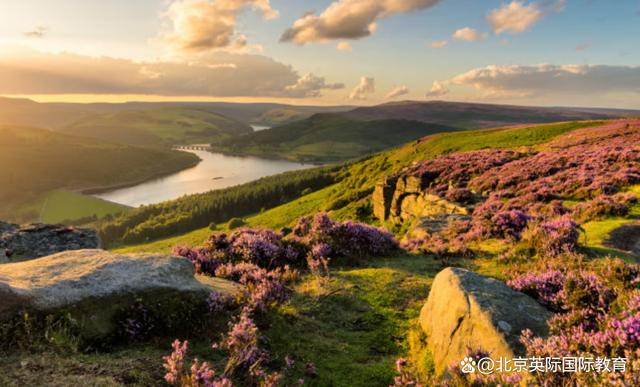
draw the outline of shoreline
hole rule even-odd
[[[193,162],[187,165],[156,173],[148,177],[133,181],[116,184],[94,187],[73,190],[85,195],[94,195],[131,187],[168,176],[195,167],[203,161],[198,157]]]

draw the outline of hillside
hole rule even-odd
[[[222,139],[243,134],[251,133],[252,129],[247,125],[232,119],[207,111],[195,108],[178,107],[141,110],[129,110],[89,115],[62,128],[62,132],[75,135],[95,138],[107,141],[139,146],[170,146],[176,144],[191,144],[208,143],[218,139]]]
[[[511,125],[522,124],[601,119],[608,119],[627,116],[632,112],[612,109],[590,109],[533,107],[437,101],[420,102],[414,101],[405,101],[403,102],[394,102],[371,107],[364,107],[358,108],[344,114],[348,117],[355,119],[366,120],[393,119],[400,118],[410,120],[434,123],[468,129],[486,128]],[[640,116],[640,111],[636,112]]]
[[[362,121],[351,119],[339,114],[317,114],[307,119],[251,134],[214,143],[214,148],[231,153],[272,157],[281,157],[293,160],[321,162],[350,159],[373,153],[411,141],[433,133],[458,130],[450,126],[397,119]]]
[[[331,211],[339,219],[357,219],[378,224],[373,213],[373,204],[370,199],[376,184],[384,177],[421,160],[434,158],[444,154],[490,148],[530,147],[547,142],[556,137],[581,128],[596,127],[604,123],[600,121],[589,121],[542,125],[518,128],[504,128],[434,134],[394,149],[382,152],[360,161],[336,166],[337,172],[336,182],[328,187],[277,207],[247,218],[247,223],[253,226],[261,226],[278,228],[291,225],[299,217],[321,211]],[[207,202],[215,195],[215,191],[200,197],[194,195],[175,201],[182,203],[180,210],[167,208],[173,206],[169,203],[160,211],[161,204],[157,205],[157,209],[148,208],[143,221],[133,214],[126,214],[117,222],[124,225],[134,233],[148,225],[170,223],[167,219],[178,218],[185,231],[196,230],[198,222],[194,217],[184,217],[190,207],[196,209],[205,207]],[[210,229],[201,229],[182,237],[174,237],[170,242],[161,240],[157,244],[134,246],[133,251],[153,250],[158,246],[168,247],[201,239],[209,233]],[[155,238],[162,234],[167,237],[175,235],[171,232],[154,232]],[[318,169],[303,171],[310,174]],[[126,231],[120,231],[119,235],[125,235]],[[239,213],[232,216],[246,216]]]
[[[307,378],[315,386],[391,385],[399,371],[405,381],[438,386],[441,369],[449,365],[442,357],[452,349],[456,360],[468,350],[453,341],[483,340],[507,323],[530,324],[544,316],[552,330],[550,339],[533,332],[536,341],[524,341],[522,351],[528,356],[553,356],[560,342],[581,356],[629,356],[637,362],[636,341],[619,339],[637,318],[638,251],[627,247],[640,240],[638,229],[640,182],[640,120],[575,122],[435,134],[357,162],[326,169],[300,171],[264,179],[262,183],[194,196],[133,211],[108,224],[113,230],[139,240],[152,236],[177,234],[231,210],[237,210],[240,199],[244,211],[254,211],[242,220],[249,229],[221,223],[158,241],[119,249],[117,253],[144,252],[172,253],[193,261],[199,274],[235,281],[246,287],[244,297],[229,301],[210,297],[209,312],[189,312],[186,316],[155,307],[157,298],[135,306],[129,316],[136,319],[135,342],[127,335],[115,351],[93,351],[91,355],[42,353],[27,355],[9,353],[0,363],[6,370],[0,380],[35,378],[35,372],[16,366],[19,355],[30,361],[41,361],[53,379],[66,381],[70,368],[92,382],[94,368],[99,365],[106,380],[119,380],[122,370],[137,362],[136,372],[126,376],[138,384],[150,384],[163,376],[157,371],[175,336],[189,341],[191,351],[221,370],[236,358],[210,345],[227,323],[216,319],[216,327],[202,332],[200,319],[254,312],[250,321],[231,318],[230,335],[248,331],[260,336],[251,344],[274,360],[255,365],[278,371],[290,358],[285,381]],[[488,326],[483,318],[464,322],[482,325],[483,330],[457,330],[458,314],[438,313],[438,321],[451,344],[443,349],[432,344],[436,338],[427,333],[421,311],[437,296],[446,310],[470,303],[469,294],[480,294],[492,304],[476,303],[483,313],[501,296],[504,322]],[[437,280],[452,267],[467,269],[476,279],[472,286],[493,285],[473,293],[459,292]],[[165,316],[185,330],[164,337]],[[524,314],[520,307],[524,297],[540,314]],[[621,380],[638,372],[635,368],[628,372],[605,375]],[[558,374],[557,385],[572,385],[566,374]],[[536,385],[544,382],[545,374],[533,374]],[[234,373],[234,379],[244,386],[243,373]],[[462,385],[470,385],[468,377],[458,372]],[[394,236],[370,224],[390,227]],[[605,385],[603,375],[596,374],[596,385]],[[277,198],[286,191],[289,195],[284,204]],[[282,233],[275,232],[282,227],[294,227]],[[256,210],[268,196],[264,209]],[[292,342],[292,335],[306,339]],[[314,258],[320,249],[325,256]]]
[[[174,172],[199,162],[196,156],[188,153],[140,148],[124,145],[103,142],[92,139],[61,134],[44,129],[0,125],[0,181],[4,182],[0,186],[0,217],[10,219],[16,205],[39,199],[42,194],[55,189],[69,189],[76,190],[129,184]]]
[[[253,120],[253,121],[262,125],[274,127],[294,122],[303,120],[310,117],[315,114],[324,113],[336,113],[349,111],[353,109],[353,107],[344,106],[326,107],[293,106],[292,106],[283,107],[269,110]]]
[[[329,244],[331,261],[325,275],[311,268],[289,288],[289,298],[262,318],[267,320],[260,330],[274,359],[287,356],[313,363],[317,372],[312,385],[389,385],[396,374],[393,362],[402,357],[403,375],[424,385],[439,385],[442,354],[433,351],[432,339],[425,331],[420,311],[436,291],[451,289],[438,286],[436,275],[447,267],[465,268],[535,299],[545,316],[553,314],[558,318],[548,320],[553,337],[524,342],[527,356],[553,356],[559,342],[585,356],[613,356],[634,351],[638,342],[618,339],[625,333],[611,328],[637,320],[637,291],[639,250],[632,248],[640,242],[639,220],[640,170],[640,120],[620,120],[565,123],[437,134],[341,168],[338,182],[280,206],[245,217],[246,226],[263,231],[230,230],[223,224],[216,232],[206,227],[180,236],[117,250],[121,252],[177,251],[199,264],[213,266],[234,258],[226,247],[227,240],[245,254],[250,240],[252,263],[273,262],[263,246],[273,242],[265,228],[295,227],[293,233],[282,240],[294,240],[308,228],[318,234],[315,238]],[[343,218],[390,227],[401,242],[401,249],[394,253],[368,253],[355,257],[342,252],[341,239],[333,234],[363,227],[350,223],[332,223]],[[458,292],[444,292],[443,304],[459,306]],[[450,323],[455,332],[456,316],[442,313],[440,321]],[[461,334],[460,340],[481,339],[472,329]],[[320,217],[297,219],[327,210],[334,221]],[[565,374],[559,374],[556,385],[571,385]],[[305,336],[304,342],[291,343],[292,334]],[[342,349],[335,357],[325,355],[338,345]],[[506,317],[522,319],[522,314],[510,310]],[[366,237],[347,239],[351,243],[361,243]],[[545,374],[532,376],[541,385]],[[385,208],[391,198],[398,207]],[[619,380],[628,374],[610,374]],[[595,385],[606,385],[601,379]]]

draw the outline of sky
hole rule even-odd
[[[210,100],[287,102],[296,104],[367,105],[403,100],[445,100],[526,105],[640,108],[640,0],[258,0],[0,0],[0,95],[28,97],[45,101]]]

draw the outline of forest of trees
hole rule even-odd
[[[256,181],[206,193],[187,196],[171,201],[141,207],[114,218],[102,221],[99,227],[100,236],[106,245],[139,243],[187,232],[215,223],[227,221],[231,218],[244,216],[291,201],[305,193],[323,188],[337,181],[339,172],[342,168],[338,166],[327,166],[304,170],[287,172],[277,175],[262,178]]]

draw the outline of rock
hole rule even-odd
[[[372,197],[375,216],[382,221],[389,221],[395,224],[399,224],[412,219],[444,215],[466,215],[470,212],[468,208],[427,192],[426,189],[434,177],[430,175],[421,176],[403,175],[392,175],[381,180],[376,186]]]
[[[192,299],[204,301],[211,291],[234,292],[235,286],[231,282],[213,278],[194,276],[194,266],[184,258],[155,254],[137,254],[127,255],[115,254],[102,250],[80,250],[61,253],[29,261],[0,265],[0,320],[9,318],[24,310],[34,313],[71,313],[81,324],[83,336],[93,338],[107,337],[117,329],[116,314],[141,299],[147,299],[157,303],[172,299],[181,304]]]
[[[482,276],[476,273],[460,268],[447,268],[438,273],[433,282],[428,299],[420,313],[420,323],[428,338],[428,343],[434,359],[437,374],[442,375],[450,365],[457,364],[472,350],[482,350],[489,353],[490,357],[495,360],[501,357],[512,358],[519,355],[524,355],[524,349],[519,341],[521,332],[525,329],[531,329],[536,335],[545,336],[548,328],[546,322],[552,314],[530,297],[507,287],[503,282]]]
[[[0,254],[0,263],[8,261],[19,261],[37,258],[68,250],[91,249],[100,248],[100,242],[96,232],[94,230],[57,225],[35,224],[25,225],[21,226],[4,222],[0,222],[0,253],[4,250],[6,254]],[[1,259],[3,257],[11,259],[5,260]]]

